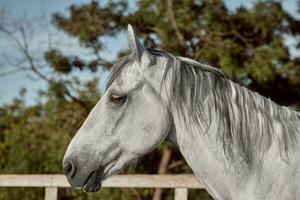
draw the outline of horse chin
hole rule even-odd
[[[91,173],[87,179],[85,184],[83,185],[82,190],[85,192],[96,192],[100,190],[102,185],[103,174],[103,170],[99,168]]]

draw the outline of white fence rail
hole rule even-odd
[[[119,188],[175,188],[174,199],[177,200],[188,200],[188,189],[191,188],[202,189],[202,186],[193,175],[189,174],[182,174],[178,175],[121,175],[113,176],[103,182],[102,187]],[[45,187],[45,200],[57,200],[57,191],[59,187],[70,187],[64,175],[58,175],[0,175],[0,187]]]

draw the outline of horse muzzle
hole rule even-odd
[[[101,183],[103,178],[104,168],[100,166],[96,169],[88,173],[85,172],[89,170],[83,170],[79,168],[78,164],[74,160],[66,159],[63,163],[63,169],[65,176],[66,176],[69,183],[72,188],[79,188],[83,190],[85,192],[95,192],[99,191],[102,185]]]

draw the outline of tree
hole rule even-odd
[[[129,24],[133,24],[138,30],[146,43],[177,55],[185,56],[198,60],[204,60],[213,66],[221,68],[225,73],[235,80],[242,83],[281,104],[287,105],[296,104],[299,98],[299,68],[296,68],[299,58],[292,58],[288,49],[284,44],[284,35],[299,36],[299,21],[290,16],[282,7],[281,3],[277,1],[264,1],[256,3],[252,9],[241,7],[234,12],[229,12],[222,0],[210,0],[198,1],[194,0],[180,1],[169,0],[165,1],[156,1],[144,0],[136,3],[136,7],[133,11],[128,8],[127,2],[109,3],[102,8],[95,0],[89,4],[70,7],[70,16],[66,17],[57,13],[53,17],[53,24],[70,35],[76,37],[88,48],[93,48],[98,53],[102,46],[99,38],[115,35]]]
[[[176,1],[172,0],[158,1],[143,0],[135,3],[133,8],[129,1],[121,0],[119,1],[109,1],[106,5],[101,5],[96,1],[86,4],[70,6],[68,14],[57,13],[53,14],[52,21],[53,25],[67,34],[79,40],[82,47],[90,49],[94,56],[88,61],[79,55],[73,56],[66,56],[63,49],[51,48],[45,52],[44,58],[50,68],[57,74],[68,77],[74,69],[95,71],[99,68],[109,69],[113,64],[101,55],[104,49],[103,40],[108,37],[115,37],[127,28],[127,24],[132,24],[138,31],[145,44],[149,47],[159,48],[176,55],[184,56],[198,60],[204,60],[208,63],[223,70],[232,79],[272,99],[280,104],[300,106],[300,56],[291,56],[288,47],[284,45],[284,39],[286,35],[299,38],[300,32],[300,22],[284,10],[280,2],[273,0],[257,2],[252,8],[241,7],[233,12],[228,10],[223,1],[219,0],[192,0]],[[87,84],[84,90],[70,92],[76,99],[71,98],[68,94],[72,84],[76,86],[76,80],[63,80],[50,79],[48,91],[43,93],[47,98],[46,102],[30,107],[24,106],[20,100],[2,108],[3,112],[8,113],[1,120],[0,134],[1,144],[0,148],[1,168],[5,172],[33,172],[37,173],[60,172],[60,160],[63,152],[67,145],[65,141],[57,141],[59,137],[69,140],[98,98],[94,82]],[[174,173],[191,172],[179,153],[162,145],[158,150],[151,153],[144,159],[140,161],[136,173]],[[99,194],[86,196],[92,198],[98,196],[114,199],[122,198],[151,199],[153,194],[153,190],[137,190],[133,189],[129,192],[121,190],[114,190],[113,196],[106,190]],[[42,141],[50,142],[45,147],[50,152],[42,151],[47,159],[41,157],[29,158],[30,151],[25,151],[23,156],[17,155],[17,149],[13,149],[16,143],[23,147],[31,143],[36,144]],[[155,191],[155,199],[167,199],[171,197],[172,191],[168,190]],[[203,191],[193,191],[190,195],[192,199],[207,199],[211,198]],[[59,194],[63,198],[82,198],[79,193],[71,193],[62,189]],[[38,193],[30,192],[28,199],[35,197]],[[76,127],[67,113],[75,117]],[[15,167],[17,159],[21,160],[22,165]],[[47,130],[43,136],[39,136],[40,130]],[[23,141],[19,139],[27,136],[31,139]],[[121,50],[118,55],[123,55],[127,50]],[[33,163],[41,168],[31,168]],[[28,120],[34,120],[34,124],[28,124]],[[3,155],[11,155],[9,158]],[[22,135],[20,130],[24,131]]]
[[[1,173],[61,173],[61,162],[68,143],[87,115],[88,111],[75,101],[70,101],[56,95],[56,90],[49,86],[48,91],[40,92],[40,102],[32,106],[26,106],[22,100],[23,95],[16,99],[9,105],[1,107],[0,122],[0,137],[1,141],[0,146],[0,169]],[[42,198],[43,190],[25,190],[24,188],[19,190],[9,190],[1,188],[0,199],[33,199]],[[97,87],[97,80],[92,80],[84,84],[84,89],[77,89],[80,98],[89,99],[91,105],[95,104],[100,97]]]

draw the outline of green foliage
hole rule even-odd
[[[75,68],[82,70],[85,68],[91,69],[90,70],[95,73],[99,64],[97,60],[93,60],[88,63],[82,60],[76,56],[72,57],[68,57],[63,55],[62,52],[56,49],[50,49],[44,53],[44,58],[47,63],[48,61],[49,66],[53,68],[55,71],[66,74],[69,73]]]
[[[46,102],[31,106],[25,106],[21,99],[17,99],[11,104],[1,108],[2,113],[0,117],[1,124],[0,163],[0,169],[1,173],[26,173],[30,174],[35,173],[62,173],[61,163],[64,153],[69,142],[80,126],[89,112],[77,103],[63,99],[58,96],[52,95],[53,91],[50,87],[48,92],[44,92],[43,95],[46,99]],[[100,96],[97,92],[97,81],[92,81],[87,83],[85,88],[78,92],[82,98],[93,96],[91,104],[94,105]],[[13,192],[10,189],[10,192],[0,192],[0,199],[25,199],[24,193],[17,190]],[[33,194],[28,191],[28,199],[35,199]],[[37,194],[42,195],[41,190],[35,190]]]
[[[241,7],[234,11],[229,11],[222,0],[206,0],[162,1],[143,0],[136,2],[134,8],[129,7],[129,1],[110,1],[106,5],[101,5],[96,1],[86,4],[70,6],[68,14],[54,13],[52,21],[55,26],[69,35],[78,39],[81,45],[94,53],[94,58],[87,61],[79,55],[66,57],[61,49],[50,49],[44,54],[44,58],[52,69],[66,76],[75,69],[96,71],[97,67],[110,68],[112,63],[101,57],[101,53],[104,49],[103,41],[108,37],[113,37],[124,31],[128,23],[133,25],[146,44],[177,55],[189,57],[198,60],[204,60],[213,65],[220,68],[231,78],[272,99],[279,103],[287,105],[300,105],[300,57],[292,57],[284,43],[284,36],[299,36],[300,30],[300,22],[295,19],[284,10],[280,2],[273,0],[257,2],[252,9]],[[0,167],[1,173],[61,173],[61,163],[63,155],[68,143],[87,115],[90,110],[100,97],[97,87],[97,80],[92,80],[84,85],[80,84],[77,78],[50,80],[48,90],[41,92],[40,102],[33,106],[25,106],[21,97],[10,104],[0,108]],[[59,195],[60,199],[93,199],[97,198],[112,199],[152,199],[153,189],[105,189],[96,194],[86,194],[68,189],[59,189]],[[162,146],[140,161],[137,167],[126,169],[127,173],[157,173],[164,146]],[[43,190],[38,189],[20,189],[0,189],[0,199],[42,199]],[[177,151],[173,150],[167,173],[187,173],[191,172]],[[190,199],[212,199],[205,191],[191,190]],[[164,190],[163,199],[172,199],[173,190]],[[123,55],[127,51],[121,50],[118,55]],[[70,93],[69,88],[77,88]]]
[[[122,30],[130,23],[136,27],[146,43],[177,55],[185,56],[199,60],[204,60],[216,67],[220,67],[225,73],[238,82],[247,83],[248,87],[270,97],[279,103],[287,105],[297,104],[300,97],[299,89],[299,58],[291,58],[288,49],[284,44],[283,37],[287,35],[299,36],[300,31],[299,26],[300,22],[288,14],[282,7],[281,3],[277,1],[259,1],[250,9],[242,7],[233,12],[228,10],[222,0],[203,0],[167,1],[163,2],[157,1],[144,0],[137,2],[134,9],[130,9],[127,1],[111,1],[102,7],[96,2],[79,6],[70,6],[70,16],[64,16],[56,13],[53,17],[54,25],[80,40],[82,46],[89,48],[98,53],[104,47],[100,39],[117,35]],[[282,88],[286,88],[285,99],[278,99],[282,94]],[[98,65],[104,59],[98,58]]]
[[[102,46],[101,42],[99,41],[99,37],[105,35],[113,35],[120,31],[120,23],[127,4],[124,2],[115,3],[111,2],[104,7],[100,7],[97,1],[93,1],[89,4],[78,6],[74,5],[70,6],[69,11],[70,15],[69,17],[65,17],[59,14],[53,15],[53,22],[56,26],[70,35],[78,38],[82,45],[86,47],[91,47],[97,49],[98,51],[101,50]]]
[[[61,54],[58,50],[52,49],[44,53],[44,59],[48,62],[50,66],[55,68],[55,70],[59,72],[66,73],[71,71],[71,63],[70,63],[68,58],[62,55]]]

